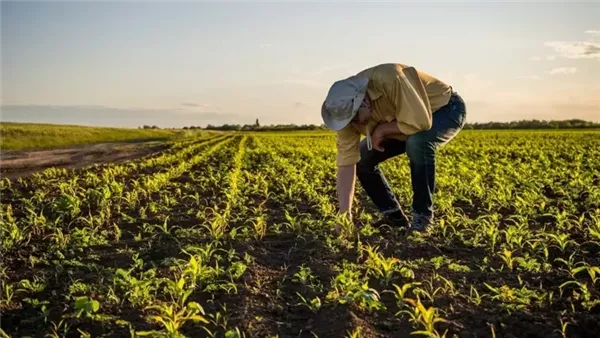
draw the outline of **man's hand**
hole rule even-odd
[[[402,135],[395,120],[393,121],[379,124],[373,131],[373,133],[371,136],[372,147],[379,151],[383,153],[384,149],[381,145],[382,141],[386,138],[395,136]]]
[[[381,145],[381,144],[385,137],[383,128],[380,127],[380,125],[375,128],[371,137],[372,148],[380,152],[384,152],[384,148]]]
[[[347,212],[341,212],[338,214],[336,222],[334,231],[337,236],[341,235],[345,233],[352,232],[352,227],[353,229],[352,223],[353,225],[352,215],[350,211],[345,211]]]
[[[340,235],[342,233],[343,223],[344,221],[349,220],[347,221],[352,221],[352,216],[350,212],[345,212],[347,213],[340,213],[342,214],[338,215],[338,219],[336,222],[335,226],[334,231],[336,235]]]

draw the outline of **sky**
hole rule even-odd
[[[600,123],[600,2],[403,2],[399,3],[317,2],[76,2],[1,2],[1,121],[136,127],[147,124],[168,127],[230,123],[239,124],[253,123],[257,117],[261,124],[321,124],[320,106],[333,82],[380,63],[396,62],[413,66],[451,85],[467,103],[467,122],[579,118]]]

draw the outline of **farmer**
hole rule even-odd
[[[388,63],[371,67],[345,79],[333,83],[322,106],[322,117],[327,127],[337,132],[337,189],[340,213],[352,220],[351,211],[356,175],[361,185],[383,216],[375,225],[380,226],[386,224],[393,227],[405,227],[412,231],[425,231],[433,222],[433,201],[435,189],[436,149],[454,138],[464,126],[466,115],[466,108],[463,100],[449,85],[428,74],[406,65]],[[413,193],[412,206],[412,224],[403,211],[378,165],[385,160],[405,153],[409,157]],[[367,135],[361,142],[361,135]]]

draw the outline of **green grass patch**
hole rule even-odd
[[[191,131],[175,130],[119,128],[78,126],[71,125],[38,124],[30,123],[0,123],[0,146],[2,150],[10,150],[33,149],[50,148],[104,142],[119,142],[154,141],[168,140],[172,138],[190,136]]]

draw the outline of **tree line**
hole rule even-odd
[[[464,129],[563,129],[577,129],[600,128],[600,123],[578,119],[570,119],[568,120],[525,120],[505,122],[484,122],[466,123]],[[193,129],[224,131],[290,131],[329,130],[324,124],[317,125],[315,124],[304,124],[300,125],[292,124],[261,125],[258,120],[253,124],[231,124],[215,125],[209,124],[205,127],[199,126],[186,126],[181,129]],[[149,126],[145,125],[139,129],[161,129],[156,126]]]
[[[465,129],[567,129],[600,128],[600,123],[592,122],[579,119],[571,119],[569,120],[525,120],[505,122],[495,122],[473,123],[468,123],[465,125]]]
[[[525,120],[505,122],[484,122],[466,123],[463,129],[567,129],[596,128],[600,128],[600,123],[576,119],[568,120]],[[241,125],[237,124],[226,124],[219,126],[208,125],[201,129],[210,130],[235,131],[271,131],[294,130],[328,130],[324,124],[318,125],[313,124],[307,125],[283,124],[262,126],[258,123]]]
[[[190,127],[185,127],[182,129],[199,129],[208,130],[231,131],[285,131],[308,130],[327,130],[327,127],[325,125],[303,124],[304,125],[286,124],[268,125],[260,126],[250,125],[228,124],[218,126],[208,125],[205,128],[192,126]]]

